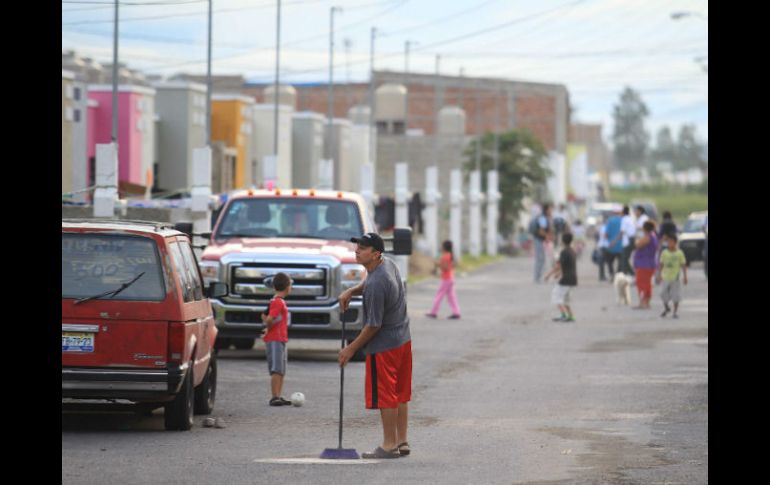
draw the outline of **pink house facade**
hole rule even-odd
[[[153,171],[154,137],[154,104],[155,90],[141,86],[119,85],[118,90],[118,182],[141,186],[146,185],[148,171]],[[89,103],[88,116],[87,150],[89,162],[89,180],[93,179],[93,174],[96,145],[110,143],[112,135],[112,85],[89,85],[88,90]]]

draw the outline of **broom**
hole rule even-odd
[[[343,409],[344,371],[344,366],[340,366],[340,407],[339,430],[338,448],[328,448],[324,449],[320,457],[323,459],[359,459],[360,457],[355,449],[346,449],[342,448],[343,418]],[[345,312],[341,312],[342,333],[341,344],[341,350],[345,345]]]

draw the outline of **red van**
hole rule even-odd
[[[214,348],[217,330],[208,298],[227,295],[227,285],[216,282],[204,288],[189,236],[166,224],[142,221],[62,220],[62,397],[78,399],[120,399],[132,401],[148,409],[164,407],[165,428],[171,430],[189,430],[193,424],[193,414],[211,414],[215,402],[217,370]]]

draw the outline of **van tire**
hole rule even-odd
[[[232,342],[236,349],[241,350],[251,350],[254,346],[255,342],[255,338],[233,338]]]
[[[179,392],[172,401],[165,405],[164,414],[164,424],[166,430],[188,430],[192,428],[193,424],[194,397],[193,370],[193,363],[190,362],[182,385]]]
[[[216,397],[217,373],[217,363],[215,354],[212,351],[206,374],[203,380],[199,386],[195,388],[194,414],[209,415],[213,410]]]
[[[227,350],[229,347],[231,343],[231,339],[227,338],[216,337],[215,343],[214,347],[217,351],[222,349]]]

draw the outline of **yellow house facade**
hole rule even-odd
[[[212,95],[212,107],[211,134],[212,142],[222,141],[227,149],[234,149],[236,154],[235,170],[233,176],[233,188],[245,188],[251,185],[252,181],[251,147],[252,125],[251,107],[255,101],[252,97],[238,95]]]

